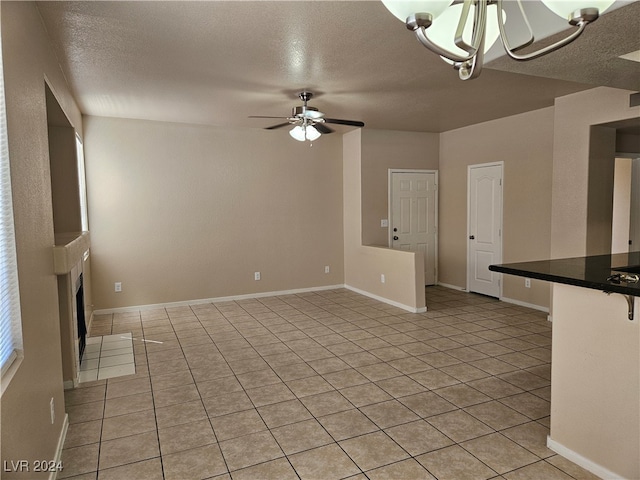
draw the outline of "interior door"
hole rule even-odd
[[[390,243],[391,248],[410,251],[419,251],[423,253],[425,264],[425,285],[432,285],[436,284],[437,226],[436,209],[437,195],[437,172],[391,172],[391,217],[390,221],[391,237]]]
[[[468,268],[467,275],[468,291],[475,292],[495,297],[500,297],[500,274],[489,270],[488,265],[502,263],[502,164],[469,166],[468,174],[468,210],[469,214],[468,229]]]

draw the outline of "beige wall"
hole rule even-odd
[[[64,405],[57,288],[56,277],[53,273],[52,248],[54,241],[45,95],[45,75],[70,121],[77,129],[81,129],[80,115],[50,48],[36,6],[30,2],[1,2],[2,40],[11,171],[24,347],[24,359],[1,398],[1,452],[3,461],[34,460],[53,460],[62,430],[64,417]],[[2,478],[46,478],[48,474],[29,473],[21,475],[4,472]],[[55,404],[55,423],[50,422],[49,403],[53,397]]]
[[[362,131],[356,130],[343,135],[344,235],[344,254],[345,284],[351,288],[412,311],[422,311],[425,307],[424,271],[424,261],[421,253],[408,252],[377,247],[362,246],[362,152],[363,148]],[[384,273],[386,283],[381,283],[381,277]]]
[[[409,132],[363,129],[362,135],[362,245],[388,246],[388,227],[381,227],[381,219],[388,219],[388,169],[412,169],[437,170],[439,161],[439,134],[418,132]]]
[[[77,232],[82,231],[79,186],[77,181],[78,177],[75,130],[71,127],[50,126],[48,128],[50,165],[54,224],[54,230],[55,234],[62,233]]]
[[[374,232],[369,215],[363,230],[361,148],[366,155],[369,143],[360,144],[360,130],[345,135],[344,153],[339,135],[324,137],[312,147],[290,141],[285,132],[263,132],[107,119],[87,118],[87,127],[94,138],[86,142],[91,213],[93,276],[100,280],[93,287],[94,304],[104,308],[345,283],[398,303],[420,308],[422,287],[416,273],[419,255],[360,245],[364,230]],[[1,399],[1,460],[52,459],[62,430],[64,415],[57,288],[51,250],[54,239],[44,83],[48,81],[70,122],[78,131],[82,129],[80,114],[56,62],[34,3],[28,2],[1,2],[2,39],[25,357]],[[602,88],[558,99],[555,107],[445,133],[440,136],[440,281],[462,287],[466,285],[466,165],[503,160],[505,164],[504,261],[580,255],[586,253],[589,126],[640,116],[640,107],[628,108],[629,92]],[[548,288],[535,282],[530,290],[505,278],[505,296],[544,306]],[[49,417],[49,399],[54,398],[56,419],[52,426]],[[113,294],[113,281],[123,281],[123,293]],[[254,282],[253,271],[262,271],[263,281]],[[371,208],[379,226],[380,205]],[[553,186],[553,212],[547,191]],[[387,283],[380,284],[380,273],[387,274]],[[324,265],[331,265],[331,274],[324,274]],[[555,158],[552,181],[550,159]]]
[[[640,331],[638,323],[640,304],[636,301],[634,322],[627,319],[628,306],[623,296],[618,294],[608,296],[599,291],[559,284],[554,286],[553,305],[554,316],[551,391],[551,448],[572,460],[582,463],[586,458],[590,465],[582,464],[603,478],[618,478],[635,479],[640,478],[640,352]]]
[[[549,257],[550,241],[551,200],[550,196],[553,153],[553,107],[539,110],[443,133],[440,138],[439,203],[439,282],[466,289],[467,247],[467,169],[469,165],[504,161],[503,186],[503,263],[545,259]],[[525,303],[545,307],[549,307],[549,283],[532,280],[530,288],[525,288],[523,278],[504,275],[503,280],[503,297]]]
[[[640,156],[640,135],[626,134],[617,132],[616,137],[616,152],[629,155],[635,158]]]
[[[639,335],[637,319],[631,323],[626,318],[627,304],[621,295],[604,296],[600,292],[554,284],[552,316],[554,320],[551,423],[550,446],[594,471],[603,468],[624,478],[637,478],[640,471],[638,460],[639,420],[638,375]],[[554,111],[554,152],[551,229],[551,258],[571,257],[603,252],[611,241],[612,167],[615,155],[615,130],[597,125],[640,117],[640,107],[629,108],[630,92],[602,87],[556,99]],[[607,206],[598,210],[597,201]],[[638,315],[637,301],[634,314]]]
[[[596,199],[589,195],[589,165],[592,160],[590,153],[592,126],[615,121],[638,118],[640,114],[640,107],[629,107],[629,95],[633,92],[602,87],[556,99],[554,111],[553,182],[552,191],[551,258],[561,258],[587,255],[587,245],[590,235],[588,225],[588,213],[590,202],[593,209],[593,203]],[[609,159],[613,164],[616,150],[610,152]],[[602,225],[595,223],[594,228],[599,229]],[[604,155],[601,150],[598,155]]]
[[[92,291],[95,309],[106,309],[343,284],[342,177],[342,144],[340,135],[326,135],[312,145],[293,141],[286,130],[229,129],[190,125],[93,117],[85,117],[85,150],[90,227],[92,236]],[[114,282],[122,282],[122,292],[114,293]],[[253,280],[256,271],[261,272],[261,281]],[[324,266],[330,266],[330,274],[324,274]]]
[[[598,255],[611,253],[612,237],[614,180],[616,141],[616,130],[608,127],[594,127],[590,127],[589,139],[590,147],[589,147],[587,213],[587,238],[586,255]]]

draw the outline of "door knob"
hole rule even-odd
[[[393,236],[393,240],[397,240],[400,238],[397,236]]]
[[[474,240],[475,238],[475,236],[474,235],[470,235],[469,238],[470,240]]]
[[[393,230],[395,232],[397,232],[397,227],[394,227]]]

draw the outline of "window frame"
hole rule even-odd
[[[22,324],[15,235],[13,201],[12,195],[6,111],[6,101],[5,97],[1,34],[0,35],[0,184],[0,374],[1,394],[3,394],[24,358],[23,351]]]

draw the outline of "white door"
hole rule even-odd
[[[467,270],[468,291],[475,292],[495,297],[500,297],[500,274],[489,270],[488,265],[502,263],[502,164],[469,166],[468,174],[468,205],[469,209],[468,236],[468,259]]]
[[[419,251],[423,253],[425,264],[425,285],[432,285],[436,283],[436,260],[437,250],[436,246],[437,232],[436,214],[437,186],[436,172],[392,172],[390,184],[391,189],[390,222],[390,244],[392,248],[410,251]]]

